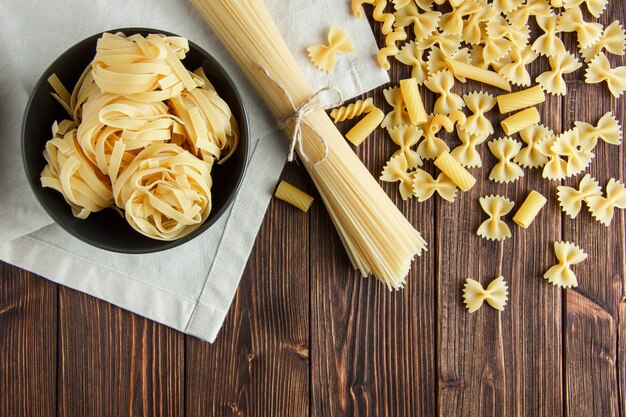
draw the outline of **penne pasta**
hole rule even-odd
[[[304,212],[307,212],[314,200],[314,198],[303,191],[292,185],[283,180],[279,184],[275,192],[275,197],[290,204]]]
[[[346,133],[345,137],[356,146],[359,146],[381,123],[385,116],[381,109],[375,108],[364,117],[351,129]]]
[[[435,165],[463,191],[467,191],[473,187],[476,182],[476,180],[467,169],[466,169],[455,159],[451,156],[449,152],[445,151],[438,156],[434,162]]]
[[[547,203],[547,199],[543,195],[533,189],[529,194],[524,202],[517,211],[513,219],[516,224],[525,229],[529,227],[545,204]]]
[[[517,113],[507,118],[501,122],[501,126],[507,135],[511,135],[520,131],[526,128],[534,125],[540,123],[540,115],[535,107],[532,107]]]
[[[519,110],[545,102],[545,94],[541,86],[537,85],[537,86],[524,90],[513,93],[505,94],[496,97],[499,109],[502,114]]]
[[[418,88],[418,84],[416,78],[411,78],[405,79],[399,81],[401,91],[408,114],[413,124],[418,125],[427,121],[427,114]]]
[[[506,79],[496,72],[481,68],[456,60],[450,59],[446,59],[447,64],[456,78],[468,78],[476,81],[494,86],[510,92],[511,88],[509,83]]]

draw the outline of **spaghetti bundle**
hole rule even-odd
[[[296,148],[303,161],[319,161],[312,164],[305,164],[326,206],[353,265],[364,276],[372,274],[385,283],[391,290],[402,287],[409,270],[412,259],[426,248],[426,243],[419,233],[399,211],[351,149],[323,109],[317,108],[300,115],[302,136]],[[282,120],[293,116],[295,106],[307,102],[314,94],[273,22],[261,0],[191,0],[198,10],[239,64],[277,119]]]

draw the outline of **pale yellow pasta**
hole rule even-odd
[[[48,82],[55,92],[51,94],[56,100],[66,111],[69,115],[73,117],[73,112],[71,104],[71,96],[69,92],[62,83],[58,77],[54,72],[47,80]]]
[[[557,35],[558,32],[556,28],[558,19],[558,16],[538,16],[536,20],[539,26],[544,33],[534,41],[531,47],[532,50],[541,55],[549,57],[564,54],[567,52],[562,40]]]
[[[576,121],[574,122],[579,134],[579,138],[581,147],[590,151],[594,149],[599,139],[603,140],[605,143],[615,145],[621,145],[622,141],[622,129],[618,121],[611,112],[607,112],[599,119],[597,126],[594,126],[585,122]]]
[[[303,191],[283,180],[281,180],[274,194],[275,197],[297,208],[303,212],[307,212],[314,200],[314,198]]]
[[[606,196],[588,196],[585,200],[594,219],[607,227],[611,224],[614,214],[614,209],[626,209],[626,188],[623,183],[611,177],[606,186]]]
[[[449,114],[454,111],[459,110],[465,106],[464,99],[451,91],[454,86],[454,78],[451,72],[446,70],[434,74],[427,79],[424,84],[429,90],[440,95],[436,101],[434,107],[434,112],[438,114]]]
[[[579,7],[573,7],[560,14],[557,23],[557,30],[564,32],[576,32],[578,41],[582,48],[586,48],[594,44],[602,36],[603,27],[600,23],[590,22],[586,22]]]
[[[413,25],[414,39],[418,43],[436,31],[439,24],[441,13],[437,11],[428,10],[420,13],[416,4],[412,0],[404,7],[399,9],[395,14],[396,18],[395,25],[397,27],[405,27]]]
[[[529,86],[531,83],[531,78],[526,68],[532,62],[539,56],[528,47],[522,48],[524,49],[514,48],[509,51],[511,62],[505,63],[502,67],[498,69],[498,73],[501,75],[511,83],[518,86]]]
[[[203,223],[211,210],[211,165],[201,160],[177,145],[171,143],[151,145],[139,153],[113,184],[113,195],[117,206],[124,208],[127,221],[137,231],[149,237],[160,240],[174,240],[189,234]]]
[[[578,130],[575,128],[558,135],[552,147],[552,151],[566,158],[567,160],[567,176],[573,176],[585,170],[589,165],[595,155],[589,150],[581,146],[580,147],[580,142]]]
[[[452,132],[454,128],[454,123],[446,115],[429,115],[427,122],[419,126],[423,129],[424,138],[420,143],[417,149],[417,153],[424,159],[430,160],[436,158],[442,151],[449,151],[449,148],[445,142],[440,138],[436,136],[442,128],[449,132]]]
[[[110,181],[84,156],[77,141],[75,125],[69,121],[65,121],[60,124],[54,123],[52,127],[52,138],[46,144],[43,155],[47,163],[41,174],[41,186],[54,189],[59,192],[70,206],[74,216],[81,219],[87,218],[90,213],[99,211],[113,205],[113,198]]]
[[[482,61],[488,65],[490,65],[507,57],[510,50],[514,47],[514,43],[504,37],[490,37],[483,29],[481,38],[482,50]],[[477,66],[482,67],[482,64]]]
[[[586,48],[580,48],[581,55],[585,60],[586,62],[590,62],[593,58],[605,50],[609,53],[616,55],[623,56],[626,45],[626,35],[623,26],[616,20],[604,29],[603,33],[599,40],[592,45]]]
[[[507,137],[508,138],[501,138],[488,142],[488,147],[492,153],[499,161],[490,172],[489,179],[501,183],[513,182],[524,176],[524,173],[520,166],[513,162],[513,159],[521,149],[522,144],[519,142]]]
[[[457,131],[458,137],[462,144],[453,149],[450,153],[461,165],[467,168],[482,167],[482,162],[481,157],[476,148],[480,144],[481,144],[487,139],[487,135],[480,136],[478,135],[473,135],[465,131],[459,126],[457,126]]]
[[[585,82],[589,84],[606,82],[610,92],[615,98],[619,98],[626,89],[626,66],[621,66],[612,68],[608,59],[603,53],[599,53],[596,57],[592,59],[585,73]]]
[[[476,180],[457,160],[452,157],[448,151],[444,151],[435,159],[434,164],[454,183],[463,191],[468,191],[476,184]]]
[[[389,60],[389,56],[397,56],[400,51],[397,45],[397,42],[407,40],[407,35],[404,28],[400,27],[395,29],[390,33],[386,35],[385,40],[385,47],[381,48],[378,52],[376,56],[377,61],[380,67],[388,71],[391,66]]]
[[[405,79],[399,81],[401,91],[405,105],[411,121],[415,125],[423,123],[427,121],[427,114],[419,90],[417,80],[413,78]]]
[[[423,83],[428,77],[427,63],[423,59],[424,50],[419,48],[415,42],[412,41],[405,44],[395,58],[400,62],[404,64],[412,67],[411,73],[411,77],[417,80],[418,84],[422,85]]]
[[[470,52],[470,64],[475,67],[483,69],[489,69],[489,63],[485,61],[484,54],[484,47],[481,45],[472,45]]]
[[[400,194],[403,200],[406,200],[412,196],[413,192],[413,179],[411,174],[407,173],[408,166],[406,160],[403,156],[399,155],[390,159],[385,166],[380,176],[380,180],[386,182],[399,182],[399,188]]]
[[[545,138],[553,136],[553,132],[546,127],[540,124],[537,124],[524,129],[519,132],[521,138],[526,145],[526,146],[522,148],[514,158],[514,162],[525,168],[536,168],[544,166],[548,161],[548,157],[541,153],[538,148],[538,144]]]
[[[386,128],[390,128],[403,125],[411,124],[410,116],[406,110],[406,106],[400,89],[399,87],[391,87],[393,88],[384,89],[383,94],[389,105],[393,108],[392,111],[387,114],[381,124],[381,127]]]
[[[351,0],[351,9],[353,14],[357,19],[361,19],[363,16],[363,6],[364,4],[368,4],[373,5],[375,0]]]
[[[345,134],[346,139],[356,146],[358,146],[379,126],[380,126],[385,116],[384,112],[378,108],[374,108]]]
[[[485,290],[480,283],[470,278],[467,278],[464,288],[463,293],[464,302],[469,313],[473,313],[479,309],[483,304],[486,301],[490,306],[499,311],[503,311],[508,299],[508,287],[502,276],[499,276],[490,283]]]
[[[545,92],[555,95],[565,95],[567,92],[567,88],[563,75],[571,73],[579,69],[582,65],[576,57],[568,52],[560,55],[549,57],[549,61],[551,69],[539,75],[536,80]]]
[[[458,126],[464,126],[467,120],[467,117],[462,110],[456,110],[447,115],[447,116],[450,121]]]
[[[556,140],[555,136],[550,135],[546,137],[538,143],[536,147],[542,154],[548,158],[548,160],[543,167],[542,176],[544,178],[552,180],[560,180],[567,177],[567,161],[561,158],[559,154],[553,151],[553,145]]]
[[[587,254],[578,246],[569,242],[554,242],[554,250],[558,263],[550,268],[544,275],[544,278],[554,285],[564,288],[578,287],[578,282],[576,276],[570,267],[579,263],[587,259]]]
[[[555,8],[559,8],[563,7],[563,0],[551,0],[550,2],[551,6]]]
[[[486,35],[491,39],[498,39],[503,38],[507,39],[516,47],[522,49],[527,45],[530,34],[530,30],[528,25],[524,24],[519,27],[514,26],[501,15],[497,15],[486,24]]]
[[[368,113],[375,108],[373,101],[371,97],[364,100],[358,100],[353,103],[337,108],[331,110],[330,115],[335,123],[338,123],[346,120],[350,120],[365,113]]]
[[[524,0],[494,0],[493,2],[493,6],[495,7],[497,11],[503,13],[507,13],[521,6],[522,5]]]
[[[529,108],[521,111],[505,119],[501,122],[501,126],[507,135],[511,135],[540,122],[540,116],[535,106]]]
[[[502,95],[496,97],[500,112],[503,114],[519,110],[545,102],[546,97],[542,88],[539,85],[528,89],[516,92]]]
[[[413,194],[417,197],[419,202],[427,201],[436,191],[442,199],[451,202],[455,201],[457,187],[455,183],[450,180],[444,173],[440,173],[436,180],[427,172],[421,169],[417,169],[413,175]]]
[[[588,198],[594,196],[602,196],[601,188],[599,184],[590,174],[586,174],[580,181],[578,189],[566,186],[557,186],[557,197],[563,212],[573,219],[575,219],[580,211],[581,210],[583,201],[587,201]]]
[[[391,157],[399,156],[403,157],[407,163],[407,169],[413,169],[423,164],[422,160],[418,152],[412,149],[422,137],[423,133],[417,126],[406,125],[402,126],[398,126],[394,128],[387,129],[392,141],[400,148]]]
[[[479,201],[483,211],[490,217],[480,225],[477,231],[477,235],[488,240],[495,240],[499,241],[511,237],[511,232],[508,226],[501,218],[510,212],[514,206],[515,203],[506,198],[498,195],[489,195],[491,196],[480,197]]]
[[[463,98],[468,108],[472,113],[466,120],[464,124],[462,124],[461,129],[473,135],[482,136],[486,136],[494,132],[493,126],[489,120],[484,114],[488,112],[495,106],[496,101],[491,94],[480,92],[474,92],[463,95]]]
[[[461,1],[459,6],[454,8],[449,12],[442,15],[439,23],[439,27],[441,31],[451,34],[462,34],[463,29],[464,17],[469,16],[478,12],[479,12],[482,6],[478,1]]]
[[[471,79],[476,81],[494,86],[510,92],[511,90],[510,84],[502,76],[495,72],[480,68],[457,60],[447,59],[446,61],[450,69],[455,77],[462,77]]]
[[[372,16],[375,21],[383,23],[381,30],[381,32],[385,35],[392,33],[393,25],[395,21],[395,17],[393,14],[384,12],[387,5],[387,0],[375,0],[373,4],[374,4],[374,8]]]
[[[422,49],[427,49],[437,45],[446,57],[451,57],[459,48],[462,42],[461,35],[455,34],[444,33],[437,31],[417,43],[418,47]]]
[[[603,12],[608,4],[608,0],[563,0],[563,5],[566,9],[570,8],[577,7],[584,2],[586,4],[589,11],[595,18],[599,17]]]
[[[541,17],[548,17],[554,15],[547,0],[527,0],[524,4],[508,13],[507,14],[507,19],[515,28],[520,28],[528,23],[530,16]]]
[[[529,194],[524,202],[517,211],[513,218],[513,221],[522,228],[527,229],[547,202],[547,199],[541,194],[534,190],[532,190]]]
[[[482,37],[481,24],[487,22],[495,17],[499,12],[490,4],[482,2],[479,12],[474,13],[463,20],[463,24],[462,39],[467,43],[473,45],[478,45],[481,41]]]
[[[448,70],[448,67],[445,54],[437,47],[433,46],[430,51],[427,64],[429,76],[441,71]],[[466,48],[461,48],[452,54],[450,58],[464,62],[469,64],[471,60],[470,51]],[[462,77],[459,77],[458,80],[464,83],[466,79]]]
[[[312,63],[319,69],[328,73],[332,73],[334,71],[336,56],[338,54],[348,54],[354,52],[355,48],[352,40],[347,32],[343,29],[337,26],[331,26],[327,35],[327,44],[319,44],[307,47],[308,55]]]

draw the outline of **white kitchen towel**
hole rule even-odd
[[[100,0],[91,2],[22,0],[4,4],[0,11],[0,91],[0,124],[3,128],[3,150],[0,154],[0,188],[3,194],[0,206],[0,259],[200,338],[210,341],[215,339],[228,310],[286,157],[286,138],[277,128],[274,120],[245,77],[187,0]],[[20,126],[28,97],[41,74],[54,59],[73,44],[95,33],[124,27],[147,27],[173,32],[190,39],[214,55],[229,72],[240,89],[250,116],[251,150],[247,174],[231,209],[209,230],[190,242],[173,249],[155,254],[133,255],[116,254],[91,247],[72,237],[54,224],[37,203],[26,181],[20,157]],[[265,0],[266,5],[304,73],[315,89],[331,84],[341,89],[346,99],[364,93],[388,81],[387,73],[377,67],[374,57],[377,47],[367,20],[355,20],[350,14],[348,1],[342,0],[311,1],[307,0]],[[333,23],[348,31],[355,43],[356,52],[339,58],[333,75],[322,73],[309,62],[305,50],[307,46],[325,41],[327,30]]]

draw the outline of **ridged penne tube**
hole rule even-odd
[[[275,197],[290,204],[306,213],[311,206],[314,200],[314,198],[303,191],[292,185],[288,183],[283,180],[279,184],[275,192]]]
[[[401,91],[410,119],[413,124],[418,125],[426,122],[428,117],[424,107],[423,101],[419,92],[417,80],[413,77],[408,79],[404,79],[399,82]]]
[[[507,135],[511,135],[520,131],[526,128],[534,125],[540,123],[540,115],[535,107],[532,107],[517,113],[507,118],[501,122],[501,126]]]
[[[463,191],[467,191],[473,187],[476,182],[476,180],[455,158],[451,156],[449,152],[445,151],[438,156],[434,162],[435,165],[445,174]]]
[[[359,146],[381,123],[385,116],[383,111],[377,108],[375,108],[364,117],[351,129],[346,133],[345,137],[356,146]]]
[[[481,68],[459,61],[451,59],[446,59],[446,63],[454,75],[457,79],[464,78],[468,78],[483,83],[497,87],[509,92],[512,90],[509,83],[506,79],[496,72]]]
[[[520,207],[513,218],[513,220],[516,224],[525,229],[529,227],[536,217],[537,215],[547,202],[547,199],[543,195],[533,189],[529,194],[524,202]]]
[[[512,93],[500,95],[496,97],[499,109],[502,114],[519,110],[545,102],[545,94],[541,86],[537,85],[537,86],[524,90]]]

